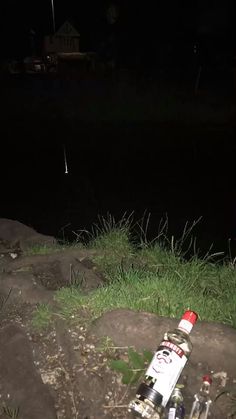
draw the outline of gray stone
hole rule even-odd
[[[180,381],[185,385],[184,394],[187,410],[190,410],[193,396],[200,388],[202,376],[207,373],[212,375],[213,379],[212,390],[212,397],[213,399],[223,391],[230,388],[232,393],[236,392],[236,330],[226,325],[212,322],[198,321],[191,331],[191,340],[193,344],[193,349],[189,360],[182,373]],[[131,311],[126,309],[118,309],[106,313],[94,322],[89,331],[97,337],[109,336],[116,346],[121,346],[134,347],[139,353],[144,349],[150,350],[154,352],[161,341],[165,332],[173,329],[178,326],[179,319],[167,318],[148,313]],[[212,414],[215,419],[226,418],[228,413],[230,413],[230,400],[227,398],[219,398],[217,402],[212,405]]]
[[[22,328],[13,324],[5,327],[0,330],[0,343],[1,347],[0,356],[0,386],[1,402],[4,402],[11,409],[15,409],[20,408],[19,413],[19,419],[56,419],[56,412],[54,406],[54,401],[49,389],[43,382],[33,363],[32,351],[27,337]]]
[[[0,239],[5,240],[11,242],[19,242],[21,249],[25,250],[33,245],[52,245],[56,243],[56,239],[54,237],[41,234],[32,228],[18,221],[4,218],[0,218]]]

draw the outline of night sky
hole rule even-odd
[[[124,1],[114,1],[117,18],[112,24],[107,18],[107,12],[112,2],[103,0],[92,1],[54,0],[56,30],[68,19],[80,33],[80,51],[94,51],[103,60],[115,59],[117,70],[115,78],[109,79],[96,77],[88,80],[49,80],[45,78],[10,78],[1,74],[2,106],[1,121],[1,162],[0,173],[2,181],[1,217],[14,218],[31,225],[44,233],[58,235],[64,226],[69,226],[68,238],[72,237],[71,231],[91,225],[99,214],[111,213],[118,217],[127,212],[135,211],[139,219],[145,211],[153,213],[152,235],[155,235],[160,218],[168,212],[173,232],[179,232],[186,222],[203,216],[203,224],[199,231],[202,244],[206,247],[213,241],[224,247],[228,238],[236,239],[235,123],[232,113],[235,92],[233,82],[233,58],[235,54],[235,0]],[[8,59],[22,59],[31,54],[29,32],[34,29],[37,52],[40,56],[43,36],[53,31],[51,0],[29,1],[8,0],[1,6],[1,57],[2,65]],[[199,69],[201,68],[201,95],[194,97],[194,86]],[[70,173],[64,174],[64,146]],[[116,113],[114,120],[107,116],[116,105]],[[199,54],[195,57],[193,53],[193,45],[198,44]],[[188,119],[189,109],[193,112],[193,121]],[[142,118],[146,111],[150,117]]]
[[[165,42],[169,37],[172,41],[177,37],[179,43],[184,40],[198,38],[210,38],[216,42],[222,43],[224,48],[233,48],[234,38],[235,4],[234,0],[201,0],[156,1],[143,2],[118,0],[113,2],[106,0],[95,1],[91,0],[81,1],[77,0],[54,0],[56,30],[67,18],[73,23],[81,35],[81,47],[85,50],[96,50],[99,44],[106,36],[109,31],[115,33],[123,49],[135,48],[152,51],[161,43]],[[32,1],[28,0],[19,1],[15,0],[10,0],[1,5],[1,17],[2,39],[5,54],[9,54],[9,48],[16,53],[26,54],[30,28],[35,31],[38,41],[46,34],[51,33],[53,28],[51,0]],[[109,25],[106,17],[107,9],[111,4],[115,4],[118,12],[118,19],[114,25]]]

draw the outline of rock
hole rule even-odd
[[[76,251],[64,250],[46,255],[36,255],[24,257],[13,261],[5,268],[5,272],[9,274],[28,271],[32,273],[37,283],[42,285],[49,290],[56,290],[64,286],[69,286],[77,283],[85,293],[100,286],[104,282],[104,278],[96,269],[95,265],[91,262],[88,265],[88,260],[83,257],[79,258],[81,254],[80,250]],[[85,255],[83,251],[81,255]]]
[[[61,249],[49,254],[27,256],[21,251],[34,244],[52,245],[56,242],[54,238],[42,235],[15,220],[0,219],[0,310],[9,304],[10,308],[8,315],[2,310],[3,315],[1,319],[4,325],[0,331],[0,409],[2,400],[11,409],[20,408],[19,419],[56,419],[54,404],[60,411],[60,417],[67,419],[77,410],[81,418],[107,418],[130,417],[126,408],[127,403],[135,394],[136,386],[127,387],[121,382],[120,375],[110,368],[103,349],[99,348],[101,337],[109,337],[118,348],[114,356],[127,359],[127,349],[131,346],[140,353],[144,349],[154,352],[163,337],[165,331],[173,329],[177,326],[179,319],[167,318],[148,313],[119,309],[108,312],[95,321],[85,330],[81,322],[86,313],[81,310],[68,329],[60,317],[55,321],[55,331],[44,336],[40,333],[38,339],[33,331],[29,339],[23,328],[15,324],[16,319],[15,310],[27,321],[28,308],[23,306],[54,302],[54,291],[64,286],[77,285],[86,293],[104,284],[106,280],[91,260],[97,252],[79,248]],[[211,395],[213,401],[224,390],[225,394],[212,403],[211,417],[215,419],[227,418],[232,412],[231,400],[227,395],[229,388],[232,394],[236,394],[236,330],[228,326],[212,322],[198,321],[191,333],[193,348],[190,358],[181,375],[180,380],[185,385],[183,392],[187,414],[190,411],[194,393],[200,389],[202,375],[209,373],[213,376]],[[57,377],[57,382],[52,381],[58,371],[64,372]],[[36,365],[41,362],[41,367],[37,373]]]
[[[0,218],[0,239],[15,243],[19,242],[21,249],[25,250],[33,245],[52,245],[56,243],[56,239],[54,237],[41,234],[36,231],[31,227],[27,226],[20,222],[15,220]]]
[[[8,298],[7,303],[14,304],[15,301],[23,303],[35,304],[40,303],[48,303],[52,301],[54,295],[53,291],[47,290],[39,283],[36,282],[34,276],[28,272],[23,273],[13,274],[2,274],[0,281],[0,296],[5,299],[6,299],[10,291],[9,300]]]
[[[229,387],[236,393],[236,359],[235,355],[236,341],[236,330],[226,325],[212,322],[198,321],[191,333],[191,340],[193,344],[193,350],[189,360],[182,373],[181,378],[182,382],[186,385],[184,392],[187,410],[190,410],[191,405],[194,393],[199,390],[201,382],[201,378],[204,374],[209,373],[213,376],[212,397],[214,398],[223,390]],[[161,341],[165,331],[175,328],[180,320],[163,317],[148,313],[131,311],[126,309],[118,309],[106,313],[94,322],[89,331],[97,337],[109,336],[116,346],[133,346],[136,350],[140,352],[144,349],[150,350],[154,352]],[[217,402],[212,405],[212,412],[214,419],[227,417],[226,412],[230,410],[229,404],[229,399],[224,399],[219,398]]]
[[[11,409],[15,409],[19,408],[19,419],[56,419],[56,415],[53,398],[49,391],[49,389],[43,382],[34,365],[31,348],[27,336],[19,326],[13,324],[5,327],[0,330],[0,340],[1,344],[0,359],[0,369],[1,373],[0,380],[0,386],[1,402],[5,402],[6,406]]]

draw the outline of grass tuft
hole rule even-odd
[[[95,225],[95,229],[91,235],[87,248],[99,249],[99,255],[94,260],[107,279],[107,284],[91,292],[87,295],[82,294],[79,284],[73,284],[68,288],[63,288],[56,292],[56,299],[59,305],[59,315],[68,318],[76,318],[81,308],[87,313],[91,320],[100,316],[108,310],[120,308],[150,312],[162,316],[180,318],[185,308],[191,308],[199,314],[199,318],[203,320],[220,322],[236,327],[236,276],[235,265],[232,261],[222,260],[222,253],[214,254],[208,253],[201,259],[196,251],[190,256],[189,250],[191,246],[194,252],[193,230],[199,220],[191,225],[186,224],[180,239],[168,235],[168,220],[167,218],[158,233],[157,237],[149,243],[147,239],[149,216],[146,223],[140,223],[135,226],[140,228],[141,234],[139,242],[132,234],[135,230],[131,216],[125,216],[118,222],[108,214],[107,218],[100,218],[100,225]],[[43,306],[38,308],[36,323],[42,324],[51,319],[51,313]]]
[[[73,244],[65,242],[57,243],[48,245],[48,244],[41,245],[37,244],[31,246],[26,250],[24,251],[24,255],[26,256],[39,255],[46,255],[62,251],[66,249],[76,248],[81,249],[85,248],[84,247],[82,243],[76,241]]]
[[[31,323],[34,329],[40,331],[48,328],[48,327],[51,323],[53,318],[53,314],[52,310],[49,305],[45,304],[39,304],[33,315],[32,321]]]
[[[45,255],[63,250],[64,250],[65,247],[59,244],[52,245],[54,244],[48,245],[46,244],[42,245],[37,244],[30,246],[26,251],[25,249],[24,254],[25,256],[38,255]]]

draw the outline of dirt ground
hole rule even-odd
[[[37,419],[96,419],[129,418],[128,403],[135,394],[137,384],[127,385],[122,383],[122,375],[110,368],[110,361],[120,359],[128,361],[128,349],[131,347],[138,351],[145,349],[154,351],[164,332],[176,326],[176,319],[163,318],[149,313],[136,313],[127,309],[114,310],[91,322],[89,314],[84,306],[67,321],[60,315],[55,315],[55,321],[42,331],[35,329],[32,323],[33,314],[39,303],[47,303],[56,309],[56,303],[53,297],[56,290],[62,286],[70,286],[68,275],[71,266],[84,277],[81,286],[86,293],[104,284],[104,278],[91,260],[92,253],[81,249],[69,249],[44,255],[25,256],[20,250],[22,239],[17,243],[12,240],[1,239],[0,254],[0,301],[1,305],[0,342],[0,418]],[[235,358],[236,330],[223,325],[201,322],[195,328],[192,339],[194,350],[182,377],[187,413],[190,409],[194,393],[198,390],[202,375],[209,372],[213,375],[212,398],[225,391],[225,395],[212,405],[211,418],[233,418],[233,407],[235,402],[231,396],[235,394],[236,382],[236,362]],[[229,394],[228,388],[234,389]]]
[[[60,316],[44,330],[38,331],[32,324],[33,314],[40,303],[55,306],[54,293],[63,286],[70,286],[74,275],[80,276],[82,288],[85,294],[103,284],[104,279],[92,261],[90,252],[71,248],[61,252],[54,252],[44,255],[27,256],[23,251],[34,244],[53,246],[55,239],[40,235],[31,229],[16,221],[1,219],[0,224],[0,264],[0,309],[1,319],[0,338],[1,342],[0,359],[0,382],[1,418],[16,417],[20,419],[53,418],[101,418],[126,417],[129,394],[127,386],[121,383],[121,377],[109,368],[109,360],[119,358],[121,350],[114,348],[112,342],[108,344],[103,338],[99,337],[89,331],[89,315],[83,308],[77,313],[76,317],[66,321]]]
[[[83,319],[84,313],[81,312],[77,319],[69,327],[60,317],[55,325],[42,333],[38,333],[33,330],[30,324],[33,307],[26,305],[17,308],[17,319],[13,312],[2,321],[2,332],[5,340],[11,323],[16,335],[20,333],[23,341],[28,343],[33,356],[30,363],[30,351],[26,363],[31,365],[29,372],[31,377],[38,373],[48,393],[46,399],[51,399],[45,403],[40,382],[34,382],[32,386],[38,388],[38,395],[44,405],[44,409],[40,414],[47,418],[67,419],[72,418],[120,418],[128,417],[127,406],[130,396],[127,385],[123,385],[120,378],[108,366],[109,360],[120,356],[121,351],[107,347],[101,339],[89,333]],[[20,374],[16,377],[19,366],[14,369],[14,362],[10,361],[9,345],[3,346],[2,351],[6,348],[7,354],[1,353],[1,360],[9,361],[11,366],[4,378],[13,383],[9,386],[13,391],[9,391],[10,397],[6,396],[5,402],[10,408],[19,407],[19,418],[36,418],[38,414],[38,407],[33,396],[37,390],[20,396],[18,390],[24,388],[27,377]],[[21,365],[23,356],[18,361]],[[17,354],[22,354],[20,349]]]

